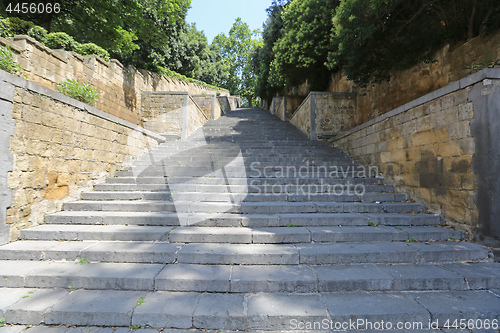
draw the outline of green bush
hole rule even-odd
[[[27,35],[31,37],[40,42],[42,42],[46,37],[48,33],[47,30],[39,26],[34,26],[28,30]]]
[[[79,82],[75,80],[69,79],[59,84],[58,85],[58,91],[65,95],[80,101],[89,105],[94,106],[98,100],[99,93],[95,90],[88,84],[84,82]]]
[[[15,35],[27,35],[29,30],[35,26],[35,24],[31,22],[20,19],[15,17],[11,17],[5,18],[0,17],[0,35],[3,37],[11,37]]]
[[[14,61],[12,53],[9,47],[7,46],[3,46],[5,47],[0,47],[0,69],[6,71],[10,73],[15,74],[22,72],[22,69],[19,64],[18,64]]]
[[[185,76],[169,69],[159,66],[157,66],[157,71],[158,73],[166,76],[172,78],[176,78],[180,79],[188,81],[186,80],[189,79]]]
[[[184,75],[178,73],[169,69],[159,66],[157,66],[156,72],[159,74],[164,75],[167,77],[181,79],[189,83],[194,83],[202,85],[207,87],[210,88],[218,90],[223,90],[227,91],[227,89],[222,88],[212,85],[206,83],[202,81],[191,78],[189,78]]]
[[[50,33],[44,38],[43,43],[48,47],[52,49],[62,49],[68,51],[78,51],[80,44],[74,40],[74,38],[63,32],[56,32],[54,33]]]
[[[93,43],[87,43],[80,45],[80,46],[77,52],[82,55],[97,55],[108,62],[110,60],[110,56],[108,52],[109,51],[107,51],[101,47]]]
[[[5,37],[9,37],[10,35],[10,26],[7,19],[5,19],[0,16],[0,36]]]

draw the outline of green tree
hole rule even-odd
[[[430,61],[434,52],[446,43],[464,41],[480,34],[484,34],[500,28],[500,2],[496,0],[343,0],[335,11],[334,22],[334,35],[328,65],[330,69],[341,67],[346,76],[360,86],[365,86],[372,82],[378,82],[389,79],[392,71],[407,69],[422,61]]]
[[[61,10],[57,13],[53,11],[42,15],[38,14],[12,12],[6,12],[6,2],[0,8],[0,15],[15,16],[31,21],[43,27],[48,31],[65,32],[72,36],[80,43],[92,42],[106,49],[115,57],[129,59],[134,59],[132,54],[142,46],[150,46],[154,49],[169,42],[169,37],[166,28],[183,21],[192,0],[56,0],[43,0],[38,3],[54,5],[56,3],[60,4]],[[11,9],[24,1],[18,0],[8,1],[11,5]]]
[[[331,38],[331,33],[333,26],[332,20],[333,12],[339,3],[339,0],[294,0],[286,6],[282,14],[284,29],[283,37],[276,42],[273,48],[274,56],[270,70],[270,83],[275,86],[284,86],[288,89],[295,87],[307,81],[312,90],[322,90],[327,86],[331,72],[325,65],[332,47]]]
[[[215,37],[212,44],[215,51],[221,54],[222,58],[222,67],[228,72],[228,76],[221,81],[216,83],[229,90],[231,94],[238,95],[246,99],[250,106],[256,103],[255,89],[256,79],[251,59],[254,50],[262,44],[261,38],[255,38],[259,31],[251,31],[248,25],[241,20],[241,18],[237,18],[229,32],[228,37],[224,34],[220,34]]]
[[[270,68],[272,61],[276,58],[272,48],[278,40],[283,37],[283,26],[282,14],[284,7],[292,0],[274,0],[271,6],[267,9],[268,17],[263,26],[263,42],[262,46],[256,48],[252,57],[252,61],[256,78],[256,86],[255,91],[256,95],[264,99],[270,99],[277,93],[283,94],[282,87],[271,84],[269,80]]]

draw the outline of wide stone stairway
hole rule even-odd
[[[130,170],[118,172],[117,176],[83,194],[81,200],[64,204],[64,211],[46,216],[46,224],[22,230],[22,240],[0,246],[0,324],[33,325],[56,332],[77,331],[73,326],[105,326],[99,330],[107,332],[143,328],[233,330],[344,330],[356,332],[367,329],[392,328],[394,332],[434,332],[428,327],[457,328],[464,322],[474,332],[495,332],[500,318],[500,264],[494,263],[488,248],[464,241],[463,232],[445,227],[442,217],[425,212],[427,208],[384,182],[374,169],[362,166],[340,151],[322,142],[310,141],[289,123],[282,122],[262,109],[240,109],[207,124],[187,140],[167,142],[137,161]],[[13,332],[20,326],[3,326]]]

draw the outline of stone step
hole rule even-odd
[[[21,230],[20,235],[21,239],[30,240],[65,240],[70,241],[75,240],[82,241],[86,241],[90,240],[95,241],[161,241],[165,242],[169,241],[169,234],[175,227],[151,226],[110,225],[79,225],[75,224],[69,225],[55,224],[57,225],[45,224],[30,228]]]
[[[259,158],[251,157],[246,157],[242,158],[230,156],[218,156],[215,154],[207,158],[206,156],[188,156],[174,155],[169,157],[161,158],[154,154],[151,154],[139,159],[134,162],[134,166],[138,166],[161,165],[165,166],[183,164],[188,164],[191,166],[205,166],[211,163],[218,163],[222,165],[238,162],[242,162],[246,165],[250,165],[252,163],[259,163],[256,165],[265,166],[284,166],[289,165],[298,167],[306,165],[313,166],[328,166],[337,165],[332,163],[333,160],[340,165],[358,166],[360,163],[353,163],[352,159],[345,157],[337,157],[332,160],[332,157],[312,158],[308,158],[294,157],[293,155],[279,158],[275,157],[263,157]]]
[[[309,213],[249,214],[227,213],[181,213],[159,212],[119,212],[97,211],[64,211],[45,216],[45,222],[51,224],[123,225],[177,226],[239,227],[239,226],[254,228],[262,227],[303,226],[367,226],[371,225],[404,226],[427,226],[438,225],[442,223],[442,218],[438,215],[431,214],[383,213]]]
[[[343,242],[374,242],[379,241],[384,242],[413,240],[418,241],[460,240],[463,236],[460,231],[445,228],[425,227],[398,227],[378,226],[376,227],[296,227],[242,228],[226,227],[178,227],[170,232],[168,240],[174,243],[202,243],[263,244],[300,243]]]
[[[267,185],[232,185],[229,187],[225,184],[215,184],[211,185],[201,184],[193,184],[187,183],[177,187],[176,192],[202,192],[225,193],[299,193],[303,190],[309,190],[309,188],[298,185],[277,186]],[[169,184],[100,184],[94,186],[94,191],[103,192],[122,191],[126,192],[133,191],[154,192],[171,190]],[[362,184],[365,192],[395,192],[395,187],[391,185],[371,184],[366,185]],[[332,185],[332,191],[339,192],[353,192],[357,189],[355,184],[350,183],[349,185],[345,184],[338,184]],[[325,185],[322,189],[319,185],[317,188],[311,187],[311,193],[317,193],[321,191],[326,192],[329,188]]]
[[[74,225],[46,224],[27,229],[21,230],[21,238],[27,240],[48,240],[85,241],[92,240],[115,241],[157,241],[177,243],[222,243],[245,244],[264,244],[342,242],[360,242],[423,241],[453,241],[463,239],[463,232],[451,229],[438,227],[390,227],[386,226],[368,227],[285,227],[252,228],[244,227],[167,227],[145,226],[107,225]]]
[[[315,265],[304,265],[290,266],[278,265],[260,266],[176,264],[92,263],[37,261],[13,261],[5,260],[0,262],[0,288],[62,288],[99,290],[170,291],[239,293],[276,292],[300,292],[305,293],[371,291],[479,290],[488,289],[500,289],[500,263],[416,264],[408,265],[404,264]]]
[[[119,171],[115,172],[117,177],[184,177],[189,176],[195,178],[207,176],[211,174],[221,177],[224,175],[229,178],[238,178],[240,177],[253,179],[256,178],[266,178],[301,177],[299,169],[295,169],[289,172],[285,169],[269,170],[267,171],[256,168],[251,170],[250,167],[246,170],[241,167],[229,168],[215,168],[208,167],[204,168],[198,167],[188,167],[180,165],[176,166],[163,168],[161,167],[156,170],[150,167],[143,170]],[[341,170],[341,168],[333,170],[307,171],[302,172],[304,178],[345,178],[348,176],[352,178],[370,178],[377,177],[377,173],[368,170],[364,171],[355,171],[353,174],[352,169]]]
[[[167,202],[163,200],[159,201],[129,200],[118,200],[108,201],[104,200],[85,200],[65,203],[63,207],[67,211],[100,211],[163,212],[222,213],[229,212],[233,213],[256,214],[316,213],[421,213],[425,211],[425,206],[415,203],[393,202],[370,203],[350,202],[317,202],[313,201],[307,202],[241,202],[237,205],[230,202],[197,202],[183,201]]]
[[[499,292],[467,290],[461,291],[396,292],[392,291],[315,293],[216,293],[151,291],[96,290],[41,289],[19,288],[1,288],[0,293],[4,295],[2,313],[6,324],[46,325],[123,327],[140,327],[185,329],[244,330],[292,330],[310,328],[322,328],[328,331],[352,327],[357,331],[375,327],[394,328],[403,325],[421,328],[420,332],[430,332],[429,323],[442,327],[464,318],[479,319],[483,322],[497,321],[500,304]],[[313,326],[315,322],[326,326]]]
[[[227,265],[233,264],[244,265],[289,265],[308,264],[315,265],[338,264],[383,263],[425,263],[482,261],[489,260],[489,249],[478,245],[465,242],[431,242],[427,243],[407,242],[393,242],[313,244],[225,244],[195,243],[186,244],[157,242],[153,243],[140,242],[74,241],[20,241],[0,246],[0,260],[50,260],[116,262],[135,263],[175,263]]]
[[[161,144],[158,148],[158,150],[164,150],[199,147],[206,147],[212,149],[217,149],[231,147],[235,145],[244,148],[246,147],[251,148],[272,148],[276,147],[295,148],[298,146],[302,146],[309,149],[313,148],[322,149],[330,149],[334,152],[340,152],[340,150],[331,149],[327,143],[319,142],[313,142],[306,140],[283,139],[267,140],[255,140],[255,137],[248,137],[248,141],[242,141],[235,143],[226,143],[222,142],[212,143],[210,141],[203,143],[184,141],[168,142]]]
[[[202,154],[205,156],[212,155],[220,156],[235,157],[239,155],[245,157],[284,157],[288,156],[299,157],[328,157],[332,159],[339,157],[343,158],[347,155],[340,153],[335,153],[328,149],[309,149],[300,147],[293,149],[280,148],[272,149],[273,148],[265,149],[254,148],[248,149],[241,149],[236,143],[235,145],[231,145],[226,148],[212,149],[201,147],[172,149],[158,150],[153,151],[152,156],[161,157],[167,157],[175,155],[186,156],[195,156],[195,153]]]
[[[216,185],[267,185],[296,185],[309,184],[314,185],[361,184],[368,185],[379,184],[383,184],[384,180],[382,177],[362,178],[309,178],[297,178],[285,177],[263,178],[255,178],[249,179],[245,177],[234,177],[214,176],[192,177],[186,174],[185,176],[167,177],[118,177],[105,179],[107,184],[139,184],[143,185],[152,184],[160,185],[171,184],[193,184]]]
[[[367,203],[382,202],[403,202],[409,199],[409,195],[402,193],[366,192],[358,191],[358,189],[335,192],[330,193],[301,191],[297,193],[286,193],[282,192],[266,193],[241,193],[233,192],[229,193],[213,192],[187,192],[176,191],[177,187],[182,188],[182,184],[171,185],[171,191],[158,191],[154,192],[134,191],[88,192],[84,192],[81,196],[83,200],[105,201],[110,200],[166,200],[174,202],[182,202],[186,201],[199,202],[224,202],[229,203],[252,202],[355,202],[363,202]],[[311,186],[308,188],[313,188],[316,186]]]

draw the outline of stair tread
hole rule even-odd
[[[147,290],[192,291],[231,292],[237,293],[248,292],[279,292],[281,287],[281,292],[328,292],[359,291],[369,285],[369,290],[391,290],[395,291],[414,290],[418,287],[424,290],[476,290],[500,288],[500,263],[486,263],[420,264],[414,265],[396,264],[302,265],[293,266],[273,265],[264,266],[256,265],[218,265],[119,263],[84,263],[45,261],[16,261],[0,260],[0,287],[17,288],[67,288],[69,284],[76,289]]]
[[[343,323],[355,318],[373,322],[382,320],[392,322],[394,326],[398,322],[421,323],[425,331],[430,320],[439,320],[442,324],[447,320],[459,318],[475,318],[480,314],[482,319],[497,319],[500,300],[498,293],[485,291],[401,292],[364,292],[324,293],[314,294],[306,293],[278,294],[274,293],[240,294],[181,292],[158,291],[154,292],[110,290],[78,290],[70,292],[66,289],[42,289],[30,295],[30,288],[1,288],[0,292],[5,296],[5,316],[7,323],[17,321],[28,313],[32,319],[31,324],[39,325],[43,322],[48,325],[101,326],[122,326],[137,325],[155,327],[218,329],[257,329],[274,330],[289,329],[300,323],[325,320]]]
[[[0,246],[0,259],[13,260],[75,260],[80,257],[93,261],[112,261],[170,263],[176,262],[183,263],[216,264],[255,264],[260,265],[273,264],[294,265],[303,263],[314,264],[367,263],[405,262],[409,263],[430,262],[475,261],[488,259],[489,250],[482,246],[466,242],[444,242],[422,243],[384,242],[360,243],[356,242],[344,243],[292,244],[235,244],[213,243],[191,243],[187,244],[158,242],[89,241],[28,241],[24,240]]]

